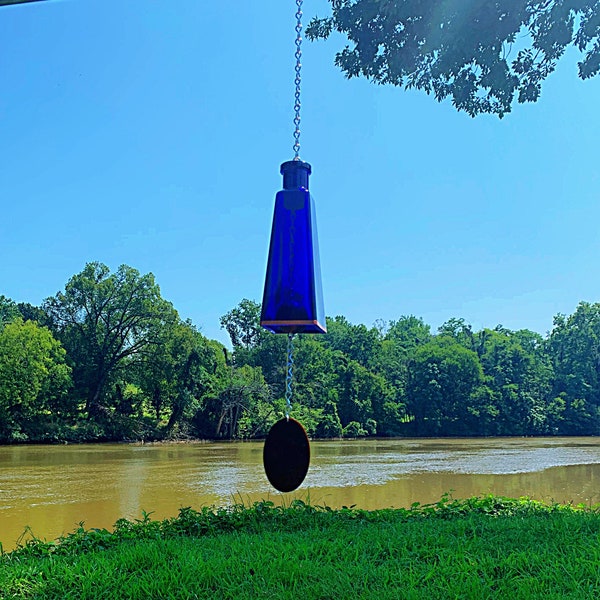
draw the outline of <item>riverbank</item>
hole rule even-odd
[[[372,598],[376,600],[406,598],[463,598],[487,600],[491,598],[596,598],[600,596],[600,510],[490,496],[457,501],[445,496],[434,505],[414,505],[410,508],[369,511],[347,508],[336,510],[313,506],[297,500],[285,508],[266,502],[220,509],[181,509],[178,517],[157,521],[146,515],[137,521],[119,520],[112,531],[81,528],[53,543],[36,540],[0,557],[0,599],[40,599],[161,598],[180,599],[203,598]]]

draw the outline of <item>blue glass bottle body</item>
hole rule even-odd
[[[310,172],[310,165],[301,161],[291,161],[281,165],[281,171],[284,176],[284,189],[278,192],[276,196],[261,315],[261,326],[276,333],[326,333],[314,199],[308,190],[308,176]]]

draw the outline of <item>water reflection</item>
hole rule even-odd
[[[600,503],[600,440],[596,438],[554,438],[532,439],[505,439],[409,440],[367,440],[313,443],[311,467],[303,487],[294,494],[280,494],[271,489],[262,470],[262,442],[153,445],[108,445],[0,447],[0,540],[6,549],[12,548],[27,524],[36,535],[50,539],[72,530],[82,520],[87,527],[111,527],[119,517],[139,518],[143,509],[158,518],[175,515],[181,506],[223,505],[242,500],[246,502],[267,498],[279,502],[310,495],[311,502],[335,507],[355,505],[367,509],[407,506],[414,502],[428,503],[437,501],[443,493],[451,491],[456,498],[492,493],[509,496],[529,496],[546,501]]]

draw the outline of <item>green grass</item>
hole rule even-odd
[[[156,522],[147,515],[137,521],[118,520],[113,531],[79,529],[53,544],[33,539],[15,551],[0,555],[0,598],[121,599],[265,598],[301,600],[339,598],[405,599],[498,598],[600,599],[600,511],[587,508],[544,504],[527,499],[488,497],[456,501],[446,496],[436,504],[391,510],[365,511],[349,508],[334,510],[297,501],[288,507],[278,507],[268,502],[225,509],[182,509],[176,518]]]

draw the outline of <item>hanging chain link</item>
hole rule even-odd
[[[300,126],[301,118],[300,114],[301,106],[301,74],[302,42],[302,18],[303,14],[302,9],[303,0],[296,0],[297,10],[296,15],[296,38],[295,42],[296,48],[295,57],[296,61],[295,66],[295,82],[294,123],[295,127],[293,136],[294,140],[293,148],[294,152],[294,160],[300,160],[299,154],[300,152]]]
[[[294,363],[293,358],[293,333],[288,333],[287,358],[286,383],[285,395],[286,405],[286,419],[289,419],[292,406],[291,402],[292,398],[292,390],[293,368]]]

